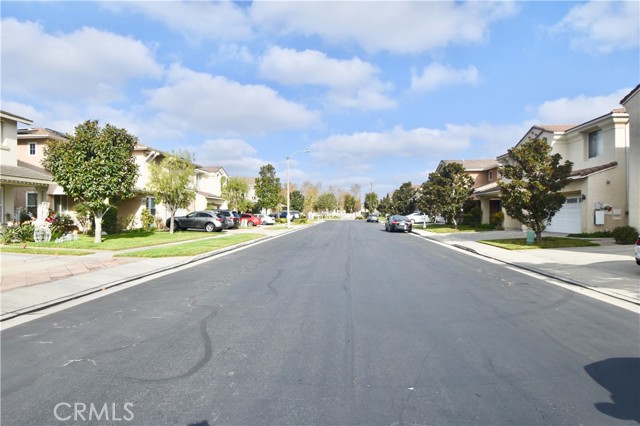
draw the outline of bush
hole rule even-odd
[[[35,229],[35,225],[30,222],[25,222],[19,225],[8,227],[3,231],[1,240],[3,244],[9,244],[13,242],[18,242],[22,243],[27,242],[33,242],[34,240],[33,236]]]
[[[117,208],[112,207],[103,215],[102,222],[102,231],[108,234],[116,234],[122,230],[118,221],[117,212]],[[95,220],[92,214],[91,229],[91,233],[95,233]]]
[[[142,228],[145,231],[149,231],[153,229],[155,223],[155,219],[153,215],[145,208],[143,208],[141,212],[141,216]]]
[[[72,231],[74,227],[74,221],[69,215],[65,214],[55,214],[52,221],[50,225],[51,235],[52,241]]]
[[[504,214],[501,210],[500,212],[497,212],[492,215],[490,220],[493,225],[500,230],[503,226],[504,220]]]
[[[633,227],[626,225],[628,226],[623,226],[615,228],[612,232],[612,236],[617,244],[633,244],[636,242],[639,235],[638,230]]]

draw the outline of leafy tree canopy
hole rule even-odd
[[[304,210],[305,202],[305,197],[300,191],[296,190],[290,193],[290,202],[291,210],[294,211],[302,211]]]
[[[370,193],[365,194],[365,198],[364,207],[370,212],[374,212],[378,208],[378,204],[379,202],[377,193],[373,192],[368,192]]]
[[[573,165],[570,161],[561,162],[562,158],[560,154],[551,155],[551,146],[544,139],[530,139],[509,150],[510,164],[501,167],[501,173],[505,180],[499,183],[502,191],[503,205],[508,215],[516,219],[527,226],[535,232],[537,241],[541,240],[543,231],[565,202],[565,196],[559,192],[568,184]]]
[[[412,186],[411,182],[404,182],[398,189],[393,192],[392,196],[392,200],[394,208],[394,213],[401,214],[409,214],[415,211],[416,205],[415,191]]]
[[[451,223],[457,226],[457,218],[461,214],[464,204],[469,198],[473,191],[473,179],[466,173],[464,168],[461,164],[452,162],[444,165],[440,172],[434,172],[430,173],[427,181],[421,185],[420,195],[418,199],[417,207],[424,212],[433,217],[439,216],[443,216],[447,222]]]
[[[316,202],[316,211],[326,211],[328,212],[333,211],[338,207],[338,202],[336,196],[331,192],[325,192],[319,196]]]
[[[241,210],[241,205],[245,200],[249,190],[249,186],[247,182],[241,178],[236,177],[232,177],[225,183],[222,189],[222,194],[224,198],[228,201],[229,208],[232,210]],[[246,203],[245,205],[242,207],[246,207]]]
[[[255,187],[256,195],[258,199],[258,204],[260,208],[271,209],[276,209],[280,203],[281,199],[280,193],[281,189],[280,179],[276,175],[274,165],[268,164],[261,167],[259,172],[259,176],[256,180]]]
[[[167,155],[158,163],[150,163],[149,168],[150,175],[149,177],[148,190],[153,193],[159,203],[164,204],[170,213],[170,232],[174,233],[174,222],[175,214],[178,209],[188,207],[195,198],[196,194],[196,190],[191,183],[195,173],[195,167],[193,163],[193,155],[187,151],[182,151]]]
[[[392,214],[396,211],[393,205],[393,202],[389,194],[386,194],[380,201],[377,207],[380,213],[386,215]]]
[[[116,199],[125,199],[133,196],[138,174],[138,168],[133,153],[138,140],[124,129],[119,129],[109,124],[100,127],[97,120],[89,120],[76,126],[74,135],[69,135],[67,140],[50,140],[44,150],[43,166],[51,172],[54,181],[62,187],[67,194],[85,203],[89,207],[95,218],[95,242],[101,242],[102,218],[105,212],[115,203]]]
[[[343,203],[344,205],[344,210],[348,213],[354,213],[356,208],[356,198],[351,194],[345,194]]]

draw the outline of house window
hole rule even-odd
[[[29,149],[29,155],[32,156],[36,155],[36,143],[32,142],[31,141],[28,145]]]
[[[26,208],[27,212],[33,214],[34,217],[38,216],[37,215],[37,193],[35,192],[27,192],[26,195]]]
[[[156,201],[155,197],[146,197],[146,207],[150,214],[154,216],[155,218],[156,214]]]
[[[488,179],[489,181],[493,180],[493,171],[491,170],[489,171],[488,172]]]
[[[57,213],[62,213],[68,210],[68,196],[65,194],[61,195],[54,195],[54,211]]]
[[[589,133],[588,138],[588,158],[592,158],[597,157],[603,155],[603,137],[601,129],[593,132]]]

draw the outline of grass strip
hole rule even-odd
[[[586,247],[599,246],[599,244],[580,239],[556,237],[543,237],[541,242],[537,242],[528,246],[526,243],[526,238],[505,239],[487,240],[481,240],[477,242],[489,245],[509,250],[545,249],[547,249],[581,247]]]
[[[486,232],[496,230],[491,228],[475,227],[468,225],[464,225],[462,224],[455,228],[450,225],[446,224],[428,224],[426,228],[423,228],[422,223],[416,223],[412,226],[417,229],[424,229],[428,231],[436,233],[448,233],[471,232]]]
[[[115,255],[115,257],[141,257],[148,258],[173,257],[194,256],[259,238],[264,237],[264,234],[251,233],[243,234],[229,235],[217,238],[213,238],[208,240],[191,242],[169,246],[134,251]]]
[[[50,242],[48,243],[28,243],[29,248],[39,247],[60,248],[62,245],[65,248],[115,251],[178,242],[211,237],[217,234],[208,233],[203,231],[190,231],[178,232],[171,234],[167,231],[146,232],[136,231],[102,236],[102,243],[95,243],[93,235],[78,235],[78,241],[73,241],[61,243]]]
[[[96,253],[95,252],[83,250],[65,249],[41,248],[28,247],[24,248],[15,246],[7,246],[5,247],[0,247],[0,253],[16,253],[20,254],[41,255],[69,256],[82,256],[92,254]]]

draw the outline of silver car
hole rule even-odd
[[[412,224],[409,218],[405,216],[399,215],[393,215],[388,217],[385,223],[385,230],[391,232],[397,231],[408,232],[412,232]]]
[[[189,213],[185,216],[174,217],[174,230],[199,229],[203,229],[207,232],[211,232],[215,231],[218,232],[222,231],[225,227],[215,212],[209,211],[197,211]],[[170,226],[170,218],[168,218],[166,223],[168,229]]]

